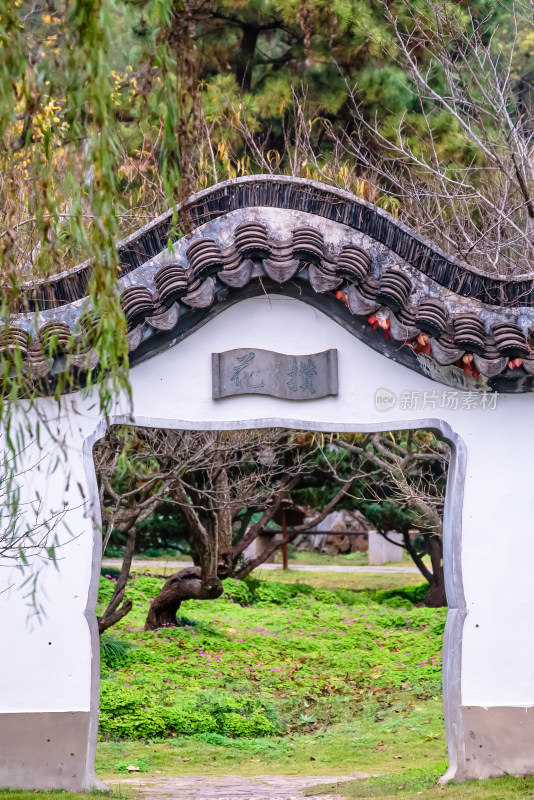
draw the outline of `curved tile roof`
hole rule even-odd
[[[490,305],[509,307],[534,307],[534,278],[512,278],[485,274],[455,259],[381,209],[345,191],[308,180],[283,176],[259,175],[235,179],[215,185],[194,195],[179,208],[179,216],[187,215],[195,229],[234,210],[261,206],[303,211],[343,224],[376,240],[440,285],[463,297],[470,297]],[[71,302],[85,295],[91,271],[91,261],[50,277],[25,283],[21,286],[24,308],[50,308]],[[135,269],[164,249],[167,244],[172,215],[169,210],[118,244],[122,275]]]
[[[171,212],[160,217],[118,245],[122,268],[121,301],[128,324],[132,363],[186,335],[228,304],[267,290],[297,296],[323,309],[375,349],[436,380],[455,387],[514,392],[534,389],[534,361],[530,350],[534,321],[534,280],[507,280],[478,273],[455,261],[384,212],[347,193],[323,185],[292,178],[260,176],[226,182],[193,196],[186,205],[195,227],[193,235],[178,240],[172,256],[167,248]],[[83,320],[84,296],[92,267],[88,261],[70,271],[23,286],[26,307],[39,312],[15,314],[0,346],[6,353],[18,347],[35,379],[47,379],[66,357],[77,372],[98,365],[91,345],[91,325]]]

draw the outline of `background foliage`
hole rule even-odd
[[[403,117],[415,144],[426,124],[421,101],[399,62],[395,39],[380,3],[375,0],[260,0],[218,0],[208,3],[197,0],[82,0],[69,4],[64,0],[2,0],[0,40],[4,44],[0,75],[1,164],[2,274],[12,282],[58,272],[85,258],[95,257],[96,274],[91,294],[94,302],[108,302],[117,266],[113,240],[119,234],[127,234],[197,188],[234,176],[267,168],[344,183],[353,180],[353,188],[366,194],[370,189],[349,163],[333,168],[333,144],[327,130],[350,133],[354,123],[351,92],[355,89],[366,120],[378,118],[383,130],[393,135],[397,121]],[[444,4],[465,32],[477,26],[486,36],[506,43],[513,23],[513,0],[496,5],[483,0]],[[414,3],[393,2],[389,7],[403,32],[424,25],[418,59],[422,67],[432,59],[432,6],[423,0]],[[432,112],[442,159],[460,163],[479,157],[449,114]],[[526,87],[532,68],[528,30],[520,38],[513,68]],[[443,89],[443,77],[432,65],[435,89]]]

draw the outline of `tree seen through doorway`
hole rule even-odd
[[[145,624],[147,630],[174,624],[182,601],[190,599],[208,599],[221,596],[225,577],[243,579],[272,556],[281,543],[275,536],[256,557],[246,557],[247,549],[277,515],[282,503],[291,502],[305,509],[306,520],[288,530],[289,543],[306,530],[312,530],[336,508],[360,511],[386,539],[393,530],[402,534],[402,545],[429,584],[425,605],[446,606],[443,567],[442,530],[443,506],[449,454],[448,446],[429,431],[364,434],[328,434],[276,429],[241,431],[179,431],[114,426],[94,448],[102,511],[104,556],[109,546],[122,548],[122,565],[111,601],[98,621],[101,633],[125,616],[133,606],[126,592],[134,555],[158,539],[158,525],[174,523],[175,545],[191,554],[193,564],[171,576],[153,602]]]

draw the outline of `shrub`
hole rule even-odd
[[[104,681],[101,688],[100,728],[102,732],[116,738],[153,738],[163,734],[167,729],[167,723],[162,713],[162,709],[154,706],[148,695],[147,690],[139,687],[126,688],[114,684],[109,681]]]
[[[404,608],[408,607],[412,605],[412,603],[404,597],[398,595],[387,598],[382,601],[382,605],[391,608],[395,609],[400,608]]]
[[[429,626],[431,631],[435,636],[440,637],[444,634],[446,622],[446,616],[441,616],[433,615],[429,621]]]
[[[201,709],[210,714],[217,724],[215,731],[237,737],[257,737],[274,734],[279,730],[280,726],[276,712],[273,706],[258,698],[248,697],[235,697],[226,693],[208,692],[199,695],[196,701],[196,708]]]
[[[101,666],[111,669],[116,669],[125,665],[131,661],[132,657],[132,644],[114,638],[107,634],[103,634],[100,638],[100,646]]]
[[[150,558],[157,558],[161,556],[167,555],[167,551],[165,549],[156,547],[149,547],[143,552],[143,556]]]
[[[116,568],[112,567],[102,567],[100,572],[101,576],[106,578],[117,579],[120,575],[120,570]]]
[[[256,737],[269,735],[277,733],[270,721],[264,714],[258,713],[254,714],[250,717],[235,712],[231,712],[224,715],[223,720],[223,732],[234,737]]]
[[[282,605],[287,603],[296,595],[292,585],[274,582],[269,582],[257,581],[253,589],[253,602],[256,604],[271,604]]]
[[[166,722],[168,729],[183,735],[191,735],[203,733],[214,733],[218,731],[218,722],[208,711],[198,710],[177,706],[173,706],[163,710],[163,716]]]
[[[186,736],[209,733],[216,733],[236,737],[261,737],[277,733],[280,727],[274,707],[265,705],[260,699],[247,697],[241,700],[223,692],[202,693],[169,705],[156,704],[154,695],[150,693],[150,687],[137,686],[127,688],[105,681],[102,686],[100,724],[101,733],[117,738],[132,738],[151,739],[170,732]]]
[[[223,583],[224,589],[224,597],[231,599],[243,606],[248,605],[252,602],[252,594],[248,585],[245,581],[241,581],[230,578],[226,578]]]
[[[339,604],[351,606],[364,602],[369,598],[362,593],[357,593],[348,589],[318,589],[306,584],[295,583],[288,584],[272,581],[265,581],[254,579],[248,579],[244,582],[248,587],[250,598],[249,605],[291,605],[294,600],[307,602],[312,598],[326,604],[339,605]]]
[[[360,605],[362,602],[362,598],[361,593],[357,593],[348,589],[343,589],[341,588],[333,590],[319,589],[312,594],[315,598],[323,603],[337,605],[339,604],[351,606]]]
[[[124,761],[117,764],[115,768],[116,771],[125,773],[129,771],[127,767],[133,766],[138,767],[138,772],[147,772],[149,769],[149,763],[147,759],[141,757],[133,761]]]
[[[404,601],[403,605],[413,605],[422,603],[429,589],[429,584],[426,582],[418,585],[389,590],[378,590],[372,593],[372,598],[375,602],[393,607],[400,607],[397,601],[399,598]]]

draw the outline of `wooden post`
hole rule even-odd
[[[283,543],[282,547],[283,559],[283,569],[286,570],[288,569],[288,536],[286,516],[286,512],[284,509],[282,512],[282,523]]]

